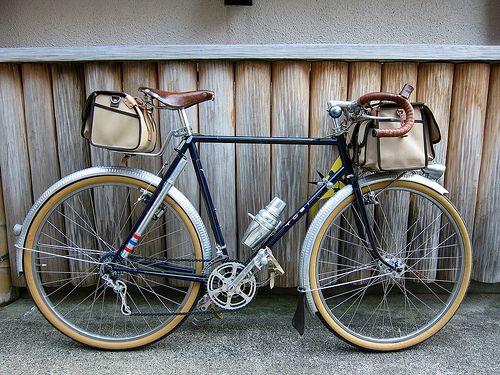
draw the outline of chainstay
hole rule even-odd
[[[128,316],[178,316],[201,315],[220,314],[225,313],[223,314],[230,313],[235,313],[244,309],[245,308],[240,308],[242,309],[230,310],[218,310],[196,311],[192,311],[183,313],[179,312],[163,313],[132,313]]]
[[[180,262],[178,263],[187,262],[209,262],[213,259],[194,259],[174,258],[153,258],[149,257],[145,258],[142,258],[132,255],[128,257],[130,260],[135,259],[144,259],[161,262]]]

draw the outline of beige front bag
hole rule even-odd
[[[135,153],[149,153],[154,151],[156,147],[158,139],[158,134],[157,127],[153,119],[152,112],[142,105],[138,104],[135,98],[125,93],[104,91],[98,91],[93,93],[88,97],[83,116],[84,123],[82,129],[82,136],[90,141],[92,145],[116,151]]]
[[[439,128],[430,109],[424,103],[412,103],[415,114],[415,121],[412,130],[402,137],[388,137],[378,138],[373,136],[372,129],[385,128],[399,128],[404,118],[404,112],[394,105],[390,104],[382,104],[373,109],[372,114],[381,117],[390,117],[399,119],[398,121],[392,120],[384,120],[368,121],[355,125],[348,136],[348,141],[353,161],[355,165],[374,172],[385,171],[397,171],[421,169],[427,166],[429,161],[433,160],[435,156],[433,145],[439,142],[441,138]]]

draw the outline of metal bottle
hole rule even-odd
[[[281,223],[279,216],[280,216],[287,204],[277,197],[276,196],[266,207],[262,209],[254,216],[248,212],[248,214],[252,220],[243,236],[242,243],[253,249],[261,245],[275,230]]]

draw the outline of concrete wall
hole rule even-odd
[[[338,43],[423,44],[458,44],[491,45],[500,44],[500,0],[422,0],[255,0],[252,7],[223,6],[223,0],[111,0],[107,1],[97,0],[0,0],[0,47],[28,47],[94,45],[208,44]]]

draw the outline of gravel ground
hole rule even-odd
[[[23,297],[11,304],[0,308],[0,337],[3,344],[0,348],[0,374],[232,374],[345,374],[500,374],[500,294],[470,294],[453,320],[440,332],[432,338],[414,348],[394,353],[368,353],[349,346],[334,336],[315,318],[307,315],[305,336],[300,337],[291,325],[297,297],[289,292],[282,295],[275,293],[259,295],[249,307],[235,314],[226,314],[222,320],[211,320],[198,327],[194,326],[189,319],[175,332],[154,344],[138,350],[123,352],[112,352],[100,351],[85,347],[67,338],[51,327],[34,307],[29,297]]]

